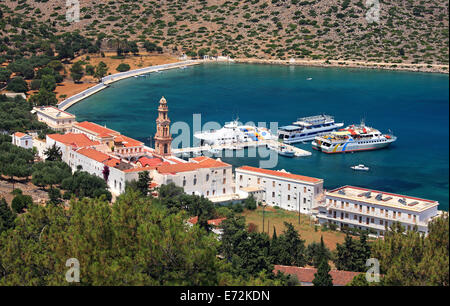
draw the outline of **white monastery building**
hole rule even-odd
[[[12,135],[12,143],[17,146],[27,149],[32,149],[33,147],[33,140],[32,136],[29,135],[21,132],[17,132]]]
[[[438,202],[419,198],[385,192],[350,186],[344,186],[339,188],[326,192],[325,201],[319,205],[319,212],[317,216],[320,224],[332,223],[342,228],[356,228],[364,230],[368,230],[377,235],[383,235],[394,222],[400,222],[403,227],[407,230],[411,230],[417,226],[417,230],[424,234],[428,234],[428,223],[435,217],[439,215],[438,206]]]
[[[232,165],[223,162],[218,159],[217,160],[204,156],[192,158],[186,163],[179,163],[171,164],[167,163],[156,168],[152,173],[153,180],[159,185],[173,183],[178,186],[183,187],[185,192],[188,194],[202,195],[211,199],[211,200],[218,199],[225,196],[235,194],[235,187],[233,179]]]
[[[323,179],[314,178],[290,173],[283,170],[278,171],[274,170],[264,169],[247,166],[243,166],[235,170],[236,187],[245,191],[256,192],[257,196],[254,198],[261,199],[268,205],[277,206],[284,209],[308,214],[312,213],[313,208],[317,206],[320,198],[323,192]],[[259,190],[265,190],[262,196]]]
[[[65,132],[69,132],[72,128],[72,126],[75,122],[76,116],[67,112],[61,110],[53,106],[42,106],[38,107],[34,107],[31,113],[36,113],[38,121],[46,123],[50,128],[56,131]]]

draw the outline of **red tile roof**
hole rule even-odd
[[[109,165],[117,165],[121,161],[117,159],[110,156],[106,154],[91,148],[83,148],[76,151],[79,153],[89,158],[97,161],[102,163],[106,163]]]
[[[207,221],[207,222],[209,225],[218,226],[222,223],[222,221],[226,220],[228,218],[220,218],[216,219],[212,219]],[[194,225],[198,223],[198,216],[194,216],[196,217],[190,217],[192,218],[188,219],[188,222]]]
[[[146,157],[142,157],[138,159],[138,162],[144,167],[148,166],[152,166],[154,167],[162,164],[164,162],[159,158],[152,158]]]
[[[75,122],[74,127],[79,127],[85,130],[87,130],[96,134],[100,137],[104,138],[105,137],[110,137],[114,135],[120,135],[120,133],[116,131],[101,126],[95,123],[85,121],[83,122],[76,123]]]
[[[27,135],[21,132],[16,132],[14,135],[19,138],[21,138]]]
[[[259,168],[248,166],[243,166],[237,169],[248,171],[260,173],[275,176],[291,179],[308,182],[315,183],[322,181],[321,179],[294,174],[289,173],[281,171],[272,170]]]
[[[126,147],[136,147],[143,146],[144,144],[144,143],[126,136],[122,135],[115,137],[114,140],[115,142],[119,142],[123,144]]]
[[[181,172],[193,171],[198,169],[205,168],[214,168],[227,167],[232,165],[223,162],[219,160],[211,159],[213,158],[206,157],[199,162],[195,162],[183,163],[176,164],[164,165],[157,167],[157,171],[161,174],[173,174]]]
[[[56,141],[69,145],[76,147],[84,147],[97,145],[101,144],[99,142],[90,140],[85,134],[77,133],[68,133],[63,135],[59,134],[52,134],[46,135],[50,138]]]
[[[135,172],[150,171],[156,169],[156,167],[152,166],[147,166],[145,167],[139,167],[123,170],[123,172],[128,172],[126,173]]]
[[[285,274],[293,274],[297,276],[298,280],[302,283],[311,283],[315,279],[314,275],[317,271],[317,268],[305,267],[287,266],[279,265],[275,265],[274,269],[274,273],[277,273],[279,270]],[[356,272],[337,270],[331,270],[330,273],[334,286],[344,286],[351,282],[354,277],[361,273],[360,272]]]

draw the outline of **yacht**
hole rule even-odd
[[[237,120],[231,122],[226,124],[220,129],[216,130],[212,130],[204,132],[195,133],[194,136],[201,141],[201,145],[236,145],[236,144],[248,142],[274,139],[274,137],[271,133],[267,128],[251,126],[247,125],[239,125]]]
[[[361,151],[374,150],[384,148],[397,140],[397,137],[391,134],[383,134],[378,130],[374,128],[365,126],[364,121],[359,125],[352,125],[347,127],[323,136],[317,136],[312,143],[312,148],[327,153],[339,153]]]
[[[362,164],[361,164],[354,166],[350,167],[351,169],[361,171],[369,171],[369,167],[366,166]]]
[[[333,117],[326,114],[321,115],[299,118],[291,125],[283,126],[278,129],[278,140],[288,144],[314,140],[315,136],[323,135],[327,134],[343,126],[345,123],[336,123]]]

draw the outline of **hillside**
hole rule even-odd
[[[448,64],[449,49],[448,44],[449,2],[441,0],[414,0],[380,1],[380,23],[369,23],[366,19],[367,8],[364,0],[258,0],[235,1],[209,0],[147,1],[141,0],[81,0],[80,22],[68,23],[65,18],[65,0],[6,0],[1,4],[4,22],[0,32],[5,42],[5,36],[27,35],[30,40],[37,35],[45,35],[48,31],[57,34],[79,30],[81,34],[93,40],[102,39],[102,49],[117,49],[117,40],[137,41],[139,46],[146,40],[163,47],[164,53],[196,55],[228,55],[238,58],[288,59],[292,58],[366,61],[400,63]],[[6,43],[20,49],[24,41],[11,39]],[[371,4],[377,0],[368,0]]]

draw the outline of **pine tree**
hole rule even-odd
[[[336,257],[334,261],[338,270],[355,271],[355,260],[356,248],[355,243],[352,238],[348,233],[343,244],[337,244],[336,249]]]
[[[146,196],[147,195],[149,190],[149,186],[151,182],[151,179],[148,171],[144,171],[139,173],[139,177],[137,182],[137,186],[136,186],[141,193]]]
[[[331,270],[327,260],[324,257],[319,265],[317,272],[314,274],[314,278],[313,282],[314,286],[333,286],[332,278],[330,274],[329,275],[330,270]]]
[[[1,197],[0,202],[0,234],[4,231],[14,227],[14,223],[15,215],[9,207],[5,199]]]
[[[56,143],[54,143],[53,146],[44,151],[45,156],[47,161],[61,161],[62,157],[62,153],[60,148],[56,146]]]

